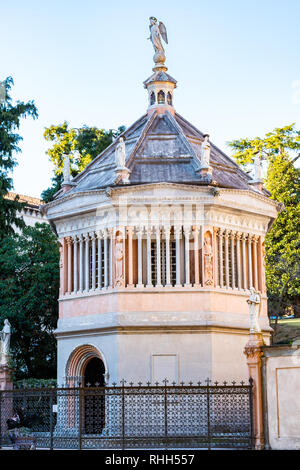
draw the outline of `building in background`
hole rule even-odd
[[[19,202],[26,204],[23,209],[19,214],[23,219],[26,225],[33,226],[37,223],[48,223],[47,217],[41,213],[40,208],[44,203],[41,199],[29,196],[19,194]],[[10,192],[4,198],[14,200],[16,197],[18,193]],[[19,229],[14,229],[17,231]]]

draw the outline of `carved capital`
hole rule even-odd
[[[65,237],[65,242],[66,240],[67,245],[71,245],[73,242],[73,240],[71,236],[67,236],[69,237]]]

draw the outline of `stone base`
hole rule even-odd
[[[12,376],[12,372],[10,367],[6,365],[0,364],[0,389],[1,391],[6,390],[12,390],[13,388]]]

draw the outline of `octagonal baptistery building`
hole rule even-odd
[[[249,335],[249,311],[247,301],[250,286],[261,292],[260,324],[265,342],[269,343],[270,332],[265,281],[264,238],[277,214],[278,206],[259,181],[244,173],[235,162],[209,141],[208,137],[179,115],[173,107],[173,93],[177,83],[168,73],[164,63],[156,63],[151,77],[143,83],[148,92],[149,104],[147,112],[131,126],[72,180],[67,174],[62,188],[53,201],[42,207],[58,236],[60,245],[60,279],[59,318],[56,333],[58,344],[58,383],[96,383],[109,385],[122,381],[161,383],[166,378],[171,382],[197,381],[208,378],[215,380],[248,380],[248,369],[243,351]]]

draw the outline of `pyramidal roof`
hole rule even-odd
[[[154,57],[155,65],[153,69],[153,73],[144,83],[144,87],[148,89],[149,106],[147,112],[122,134],[125,139],[126,156],[125,165],[130,172],[129,182],[124,183],[118,171],[115,156],[115,152],[118,141],[114,142],[98,156],[78,175],[73,179],[71,185],[57,193],[56,198],[64,196],[67,188],[67,194],[111,187],[139,185],[153,183],[177,183],[199,185],[211,185],[223,188],[230,188],[242,190],[247,190],[266,195],[270,194],[261,186],[248,184],[253,180],[231,159],[211,142],[210,158],[209,162],[210,170],[209,174],[201,172],[201,146],[205,135],[177,113],[173,106],[173,94],[177,81],[166,73],[167,69],[164,63],[165,56],[157,53]]]
[[[160,183],[164,182],[203,185],[208,184],[224,188],[232,188],[260,192],[249,184],[251,178],[230,158],[213,144],[211,143],[210,165],[212,169],[212,176],[210,181],[199,173],[201,153],[201,146],[204,134],[197,129],[177,113],[173,115],[167,110],[163,114],[156,111],[143,116],[122,134],[125,138],[126,154],[126,167],[131,171],[129,183],[123,184],[116,171],[115,154],[115,148],[118,142],[114,142],[97,157],[78,175],[73,180],[74,185],[68,193],[98,189],[115,186],[128,186],[149,183]],[[262,190],[263,195],[268,193]]]

